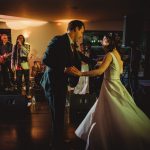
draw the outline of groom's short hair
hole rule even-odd
[[[73,20],[69,22],[68,26],[67,31],[71,31],[76,29],[77,26],[80,30],[82,27],[82,25],[85,30],[85,26],[83,22],[79,20]]]

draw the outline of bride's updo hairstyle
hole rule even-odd
[[[114,33],[109,33],[103,36],[106,37],[108,41],[109,45],[104,47],[104,49],[108,52],[114,51],[112,50],[115,49],[120,50],[120,36],[119,38],[118,34]]]

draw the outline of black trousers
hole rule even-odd
[[[3,89],[8,88],[10,87],[12,82],[13,82],[14,76],[13,71],[12,73],[10,61],[8,61],[3,64],[1,64],[0,69],[0,85]]]
[[[29,95],[30,79],[29,81],[29,70],[16,70],[16,77],[17,89],[20,94],[22,93],[22,78],[24,75],[26,90],[26,94]]]
[[[67,86],[59,84],[54,87],[54,89],[52,89],[52,93],[50,97],[49,98],[49,104],[51,112],[52,118],[52,143],[53,147],[57,150],[63,149],[64,145],[64,122],[65,108],[66,98],[67,90]]]

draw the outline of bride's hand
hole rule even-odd
[[[75,76],[81,76],[82,75],[81,71],[80,71],[75,67],[74,66],[66,68],[64,72],[67,73],[71,74]]]
[[[76,67],[72,66],[74,67],[71,67],[72,72],[77,73],[78,76],[87,76],[87,72],[83,72],[79,71]]]
[[[82,72],[75,67],[73,67],[75,66],[71,67],[71,72],[76,76],[81,76],[82,74]]]

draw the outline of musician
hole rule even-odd
[[[29,99],[31,96],[30,97],[29,84],[29,67],[28,56],[30,49],[29,45],[25,44],[25,39],[23,35],[19,35],[17,38],[16,43],[13,49],[11,60],[11,66],[13,71],[16,71],[16,76],[17,90],[19,94],[22,94],[22,78],[24,75],[26,90],[26,95]]]
[[[40,85],[40,81],[43,74],[42,69],[42,65],[40,61],[34,61],[34,63],[32,67],[31,74],[32,77],[34,77],[35,85],[34,83],[34,88],[42,87]]]
[[[34,65],[32,67],[31,76],[34,77],[39,73],[43,71],[42,70],[41,65],[39,61],[34,61]]]
[[[1,36],[0,47],[0,81],[1,81],[0,85],[2,89],[6,91],[7,90],[9,89],[13,82],[13,81],[14,78],[13,73],[11,69],[11,57],[12,49],[12,45],[8,40],[8,36],[6,34],[2,34]]]

